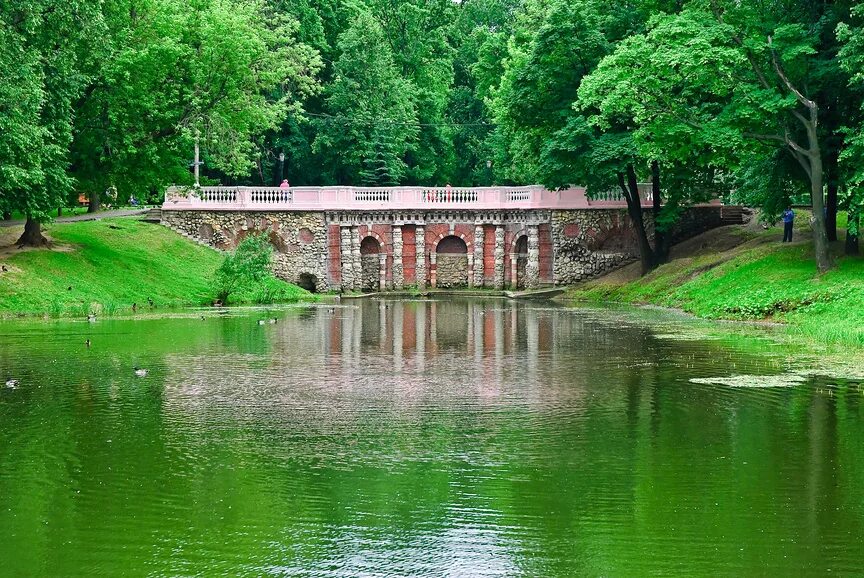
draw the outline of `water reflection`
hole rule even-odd
[[[272,312],[258,311],[173,319],[0,325],[0,370],[21,379],[20,389],[0,392],[0,553],[11,575],[229,574],[234,575],[383,576],[538,576],[748,573],[858,573],[864,570],[857,554],[864,528],[864,505],[857,490],[864,482],[864,424],[860,383],[818,377],[791,388],[743,389],[690,382],[692,378],[784,372],[784,356],[754,341],[728,342],[680,339],[687,324],[644,319],[624,311],[574,310],[542,304],[496,300],[380,301],[305,307],[277,312],[278,324],[257,325]],[[133,364],[151,369],[146,380],[132,375]]]

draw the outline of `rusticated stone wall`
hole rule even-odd
[[[442,288],[468,287],[468,258],[466,254],[450,254],[440,253],[436,255],[437,275],[437,287]]]
[[[554,263],[553,272],[556,285],[570,284],[597,276],[619,267],[636,258],[638,250],[632,225],[626,210],[617,210],[565,211],[556,211],[552,213],[552,236],[554,251]]]
[[[378,254],[361,255],[362,279],[361,289],[364,291],[380,291],[380,258]]]
[[[220,250],[232,250],[246,235],[265,232],[274,248],[274,274],[289,282],[298,283],[302,274],[314,275],[317,290],[322,291],[329,289],[327,265],[328,250],[325,214],[313,212],[281,212],[275,213],[203,211],[164,211],[162,217],[162,223],[180,233],[206,243]]]
[[[275,249],[274,270],[279,277],[295,284],[312,276],[318,291],[335,290],[351,291],[396,289],[407,286],[514,288],[570,284],[601,275],[639,258],[636,237],[626,209],[597,208],[553,211],[514,211],[490,213],[466,210],[422,212],[399,216],[385,211],[358,214],[291,211],[258,212],[191,210],[163,210],[163,225],[220,250],[232,250],[242,238],[254,232],[265,232]],[[673,243],[722,224],[720,206],[701,206],[685,210],[672,234]],[[437,253],[437,244],[447,236],[457,236],[465,242],[467,254]],[[361,258],[360,244],[366,237],[375,237],[381,253]],[[645,210],[644,217],[650,240],[654,235],[652,210]],[[527,249],[521,262],[515,250],[521,239]]]
[[[719,206],[708,206],[692,207],[684,211],[672,231],[672,242],[675,243],[685,240],[707,230],[719,227],[723,224],[721,216],[721,207]]]
[[[556,286],[570,284],[602,275],[637,259],[639,254],[635,231],[626,209],[606,209],[602,210],[583,210],[553,211],[552,216],[552,242],[554,253],[554,277]],[[676,243],[722,224],[720,206],[691,207],[683,212],[678,223],[672,231],[672,241]],[[653,242],[654,234],[653,210],[643,210],[643,217],[649,241]]]

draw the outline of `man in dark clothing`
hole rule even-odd
[[[794,219],[795,214],[791,206],[788,206],[786,210],[783,214],[784,232],[783,242],[792,242]]]

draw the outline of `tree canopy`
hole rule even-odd
[[[83,191],[98,205],[99,193],[111,189],[120,197],[157,195],[167,183],[189,184],[191,152],[197,137],[204,154],[204,180],[229,184],[274,184],[280,174],[296,185],[503,184],[587,185],[590,195],[619,191],[628,202],[638,228],[645,270],[664,260],[666,236],[684,207],[716,195],[762,208],[766,220],[774,219],[791,200],[812,204],[816,258],[821,271],[831,267],[829,243],[837,239],[836,212],[848,210],[847,250],[855,252],[864,178],[862,8],[852,0],[626,0],[617,4],[592,0],[321,0],[36,0],[26,3],[0,3],[0,211],[25,213],[31,223],[29,241],[40,240],[38,227],[65,198]],[[648,182],[656,203],[652,245],[638,205]]]

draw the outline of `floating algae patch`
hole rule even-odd
[[[807,382],[807,378],[799,374],[781,374],[777,375],[740,375],[725,377],[695,378],[691,378],[690,382],[699,384],[722,385],[738,388],[768,388],[791,387]]]
[[[681,332],[679,333],[664,333],[654,334],[654,337],[658,339],[681,341],[696,341],[719,340],[723,339],[723,337],[718,335],[710,335],[703,332]]]

